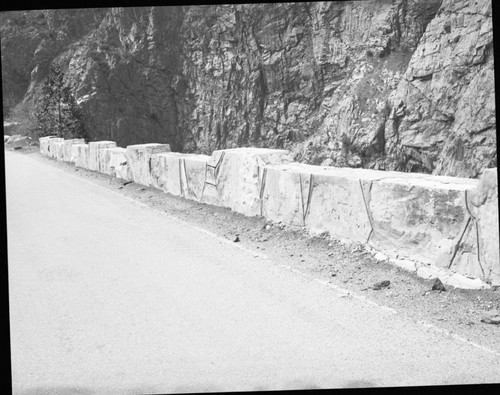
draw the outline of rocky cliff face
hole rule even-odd
[[[296,160],[314,164],[392,169],[474,177],[483,169],[496,164],[495,116],[491,2],[486,0],[408,0],[255,4],[101,9],[74,14],[67,10],[29,12],[20,20],[21,13],[12,13],[2,20],[2,73],[4,81],[4,98],[17,90],[36,100],[37,87],[47,74],[47,65],[54,61],[63,66],[66,80],[86,114],[86,127],[93,138],[115,140],[120,146],[146,142],[169,143],[174,151],[209,153],[216,149],[246,146],[292,149]],[[18,55],[14,48],[21,45],[27,50]],[[8,86],[5,81],[17,81],[18,75],[23,82]],[[34,31],[45,31],[42,40]],[[13,32],[7,40],[4,32]]]
[[[406,108],[403,116],[394,123],[386,125],[386,135],[391,136],[390,129],[394,131],[393,140],[405,154],[411,157],[411,161],[424,164],[427,169],[437,174],[442,174],[473,177],[484,167],[496,166],[496,131],[493,44],[491,8],[491,2],[483,1],[445,1],[437,14],[428,26],[396,90],[391,94],[390,99],[393,105],[402,100]]]
[[[83,36],[96,27],[105,13],[105,9],[97,10],[45,10],[14,12],[3,12],[0,16],[2,88],[4,115],[8,112],[9,108],[23,99],[25,95],[30,96],[37,91],[38,86],[47,76],[50,64],[57,56],[66,50]]]

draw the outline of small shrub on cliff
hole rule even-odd
[[[37,133],[39,136],[50,135],[56,135],[65,138],[86,138],[83,118],[83,114],[68,86],[64,82],[64,75],[59,65],[53,65],[46,81],[40,93],[39,100],[36,111],[37,127]]]

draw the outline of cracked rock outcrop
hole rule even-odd
[[[65,80],[85,114],[85,126],[93,140],[114,140],[120,146],[153,142],[170,145],[173,151],[211,154],[214,150],[248,146],[291,150],[295,160],[303,163],[428,173],[475,178],[486,168],[496,166],[496,131],[491,0],[368,0],[363,1],[210,5],[12,12],[3,14],[0,23],[2,38],[2,67],[4,111],[22,99],[38,101],[40,88],[52,63],[62,65]]]

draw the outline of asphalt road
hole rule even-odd
[[[277,265],[231,243],[148,208],[109,190],[21,154],[5,151],[6,169],[12,380],[16,394],[109,393],[157,393],[354,387],[359,386],[402,386],[500,382],[500,356],[418,324],[387,309],[344,294],[320,282]]]

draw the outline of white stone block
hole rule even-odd
[[[413,173],[377,180],[372,183],[367,196],[373,229],[373,233],[370,242],[376,249],[429,265],[437,267],[448,268],[454,251],[469,217],[465,202],[466,191],[475,189],[477,180],[431,176],[420,175],[414,178]]]
[[[71,160],[75,165],[75,166],[87,169],[89,168],[89,144],[73,144],[71,147]]]
[[[328,232],[333,237],[339,240],[366,243],[371,233],[371,225],[362,185],[365,180],[376,176],[383,177],[382,172],[372,173],[355,169],[316,166],[294,163],[282,165],[268,166],[264,167],[265,175],[265,184],[262,195],[262,211],[264,216],[276,221],[283,221],[293,225],[304,226],[317,232]]]
[[[477,188],[469,194],[468,205],[474,218],[470,227],[472,236],[479,238],[478,254],[481,267],[482,279],[493,284],[500,284],[500,252],[499,221],[498,194],[498,168],[493,168],[484,170]],[[462,264],[458,260],[457,265]],[[455,270],[462,272],[462,270]]]
[[[151,185],[164,191],[176,196],[181,196],[200,201],[204,190],[206,165],[210,158],[206,155],[187,154],[168,152],[163,153],[155,154],[151,155],[151,171],[152,181]]]
[[[39,138],[39,143],[40,153],[45,156],[49,156],[49,140],[55,138],[57,138],[57,136],[47,136]]]
[[[116,147],[116,143],[112,141],[98,141],[94,142],[89,142],[89,161],[88,165],[90,170],[100,171],[99,166],[99,160],[100,150],[107,148],[112,148]]]
[[[71,162],[71,148],[73,144],[84,144],[86,140],[79,138],[81,139],[72,139],[64,140],[63,153],[63,160],[66,162]]]
[[[127,160],[130,167],[132,177],[134,182],[148,186],[152,185],[151,169],[152,167],[152,155],[164,152],[170,152],[170,146],[166,144],[149,143],[151,144],[140,144],[127,146]]]
[[[124,148],[118,147],[116,148],[110,148],[105,150],[109,151],[110,157],[109,162],[110,172],[112,176],[128,181],[132,181],[132,179],[129,166],[127,162],[126,149]]]
[[[54,137],[49,139],[48,138],[47,155],[47,156],[53,159],[56,159],[58,152],[60,143],[63,143],[64,139],[59,137]]]
[[[57,160],[58,162],[62,162],[64,159],[64,143],[65,143],[64,139],[61,139],[61,141],[57,141],[55,142],[51,145],[53,158]]]
[[[290,163],[291,159],[288,151],[262,148],[237,148],[231,149],[214,151],[208,163],[207,180],[203,196],[203,201],[209,203],[216,202],[222,206],[230,208],[235,211],[250,216],[260,215],[260,197],[262,173],[264,166],[273,164]]]

